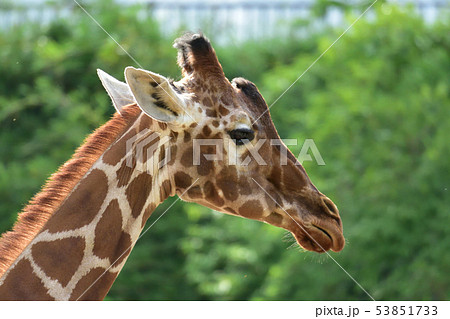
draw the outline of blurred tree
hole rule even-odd
[[[271,109],[276,124],[286,137],[313,138],[327,164],[319,167],[306,161],[305,166],[316,185],[338,203],[343,219],[348,245],[335,259],[378,299],[449,299],[450,279],[446,274],[450,266],[450,259],[445,251],[450,248],[449,235],[449,201],[448,189],[450,178],[447,156],[450,152],[447,133],[450,126],[449,87],[448,24],[427,25],[410,11],[404,12],[396,7],[384,5],[377,9],[375,21],[360,21]],[[363,292],[337,267],[332,263],[320,267],[297,283],[292,279],[296,275],[288,269],[310,270],[305,261],[287,254],[284,259],[274,264],[271,278],[266,281],[258,298],[289,299],[314,299],[318,298],[343,299],[366,298]],[[294,63],[267,74],[261,88],[268,100],[274,100],[312,61],[331,44],[335,37],[318,35],[316,54],[300,54]]]
[[[282,138],[299,138],[300,144],[291,148],[297,155],[305,138],[313,138],[327,165],[321,166],[308,162],[303,163],[317,187],[336,201],[341,211],[348,243],[343,253],[331,255],[377,299],[450,299],[449,256],[449,208],[448,130],[450,126],[449,80],[450,66],[448,54],[450,44],[448,21],[428,25],[410,12],[383,3],[368,22],[361,20],[324,55],[270,110]],[[122,80],[123,67],[136,64],[76,6],[71,19],[54,21],[45,28],[30,23],[0,34],[0,232],[11,228],[19,210],[57,167],[67,160],[86,135],[108,119],[114,110],[95,73],[95,68],[101,68]],[[220,214],[200,206],[179,201],[139,241],[109,295],[110,300],[264,300],[367,299],[366,295],[330,258],[297,249],[289,235],[282,241],[285,231],[261,223]],[[228,77],[243,76],[255,82],[270,105],[339,35],[342,30],[316,29],[312,23],[293,26],[292,34],[303,34],[297,37],[275,39],[215,48]],[[139,18],[139,7],[122,8],[110,1],[99,1],[89,6],[89,10],[122,46],[146,68],[165,75],[179,77],[172,40],[162,36],[156,22],[149,18]],[[176,200],[171,198],[157,209],[147,227]]]

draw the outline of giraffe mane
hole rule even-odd
[[[39,193],[34,196],[19,215],[17,220],[12,230],[4,233],[0,239],[0,278],[14,261],[43,227],[60,205],[90,168],[115,140],[134,122],[141,112],[139,108],[136,104],[131,104],[124,107],[120,114],[116,113],[111,119],[87,137],[82,145],[77,149],[72,158],[60,167],[57,172],[51,175]]]

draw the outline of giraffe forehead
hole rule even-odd
[[[267,105],[255,85],[249,81],[241,78],[233,80],[233,84],[227,80],[218,85],[212,81],[200,81],[198,77],[192,78],[188,77],[174,83],[182,86],[187,94],[187,109],[197,120],[195,124],[202,122],[209,124],[218,129],[222,124],[226,129],[229,124],[240,122],[244,123],[256,130],[268,131],[268,136],[277,136],[276,131],[270,118]],[[264,125],[260,124],[258,120],[260,117]],[[207,136],[208,128],[205,128]]]
[[[238,99],[231,104],[224,104],[219,99],[215,105],[208,107],[196,103],[196,108],[200,114],[200,118],[201,120],[196,123],[196,128],[200,127],[200,130],[191,130],[189,134],[195,138],[201,138],[201,136],[196,137],[200,132],[207,138],[217,138],[217,134],[223,134],[239,127],[242,126],[249,128],[256,132],[261,132],[260,138],[280,139],[268,112],[264,113],[259,112],[255,112],[256,106],[249,106],[244,99]],[[260,119],[258,113],[262,115]],[[206,100],[210,100],[209,96]]]

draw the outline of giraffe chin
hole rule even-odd
[[[298,227],[292,232],[297,242],[300,246],[306,250],[312,251],[320,253],[324,253],[330,250],[337,252],[341,251],[344,247],[345,243],[345,240],[342,233],[342,228],[339,227],[330,223],[322,223],[319,225],[310,224],[307,226],[303,225],[302,227]]]

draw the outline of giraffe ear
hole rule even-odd
[[[102,84],[110,97],[117,112],[120,114],[123,107],[128,104],[135,103],[135,100],[132,94],[130,89],[127,84],[116,79],[110,75],[103,71],[97,68],[97,73],[100,79]]]
[[[164,76],[145,70],[129,67],[125,68],[125,78],[138,105],[144,113],[157,120],[163,122],[179,122],[184,114],[185,103],[174,90],[168,80]]]

